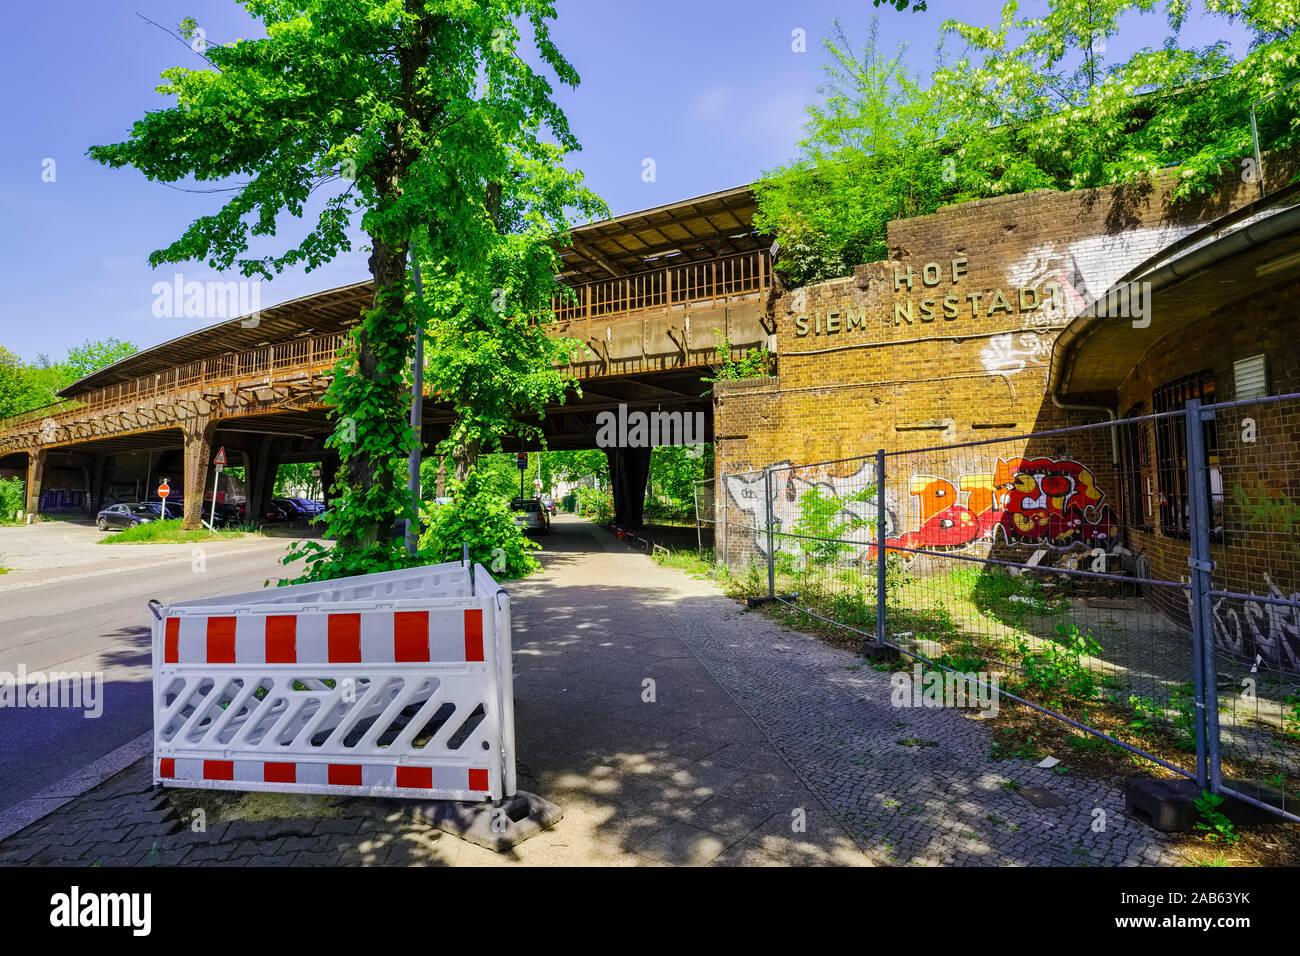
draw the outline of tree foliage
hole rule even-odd
[[[139,350],[131,343],[112,337],[98,341],[88,341],[69,350],[67,357],[59,366],[69,379],[66,384],[71,384],[76,381],[132,355]]]
[[[177,104],[145,115],[125,142],[92,148],[91,156],[114,167],[132,165],[154,180],[242,181],[219,211],[196,219],[176,242],[151,254],[151,264],[205,259],[210,266],[268,278],[291,265],[313,269],[351,247],[346,228],[357,215],[368,238],[376,299],[355,330],[328,393],[338,427],[329,441],[342,459],[328,526],[337,543],[332,550],[311,542],[293,554],[306,557],[309,578],[334,577],[404,566],[411,561],[389,533],[394,521],[415,516],[402,473],[405,454],[417,439],[407,423],[408,365],[420,320],[429,332],[431,385],[455,408],[456,420],[448,447],[464,480],[480,447],[508,429],[504,422],[565,390],[547,363],[555,354],[526,319],[537,308],[554,262],[538,238],[565,230],[566,215],[600,206],[562,162],[578,147],[543,69],[568,86],[579,78],[549,35],[555,8],[549,0],[245,0],[244,6],[266,25],[267,37],[205,48],[206,69],[167,69],[161,91]],[[283,214],[301,218],[307,198],[324,187],[329,197],[305,237],[276,256],[249,258],[252,239],[275,235]],[[413,247],[427,279],[426,298],[415,304],[406,263]],[[524,49],[521,25],[531,34],[532,51]],[[487,375],[493,361],[503,364],[498,378]],[[484,302],[501,302],[502,309],[482,312]],[[192,36],[196,25],[186,20],[180,34]]]
[[[531,552],[540,548],[538,543],[521,534],[507,500],[487,477],[487,468],[472,468],[464,481],[451,480],[451,503],[430,506],[426,516],[428,526],[421,538],[420,547],[433,561],[457,560],[461,557],[463,544],[469,543],[471,561],[487,566],[497,579],[523,577],[541,568]]]
[[[757,227],[776,234],[783,250],[777,269],[795,286],[850,273],[856,264],[887,258],[887,223],[892,219],[928,214],[947,204],[1040,188],[1069,189],[1141,182],[1163,168],[1180,166],[1175,200],[1204,195],[1253,175],[1249,110],[1256,102],[1262,150],[1292,149],[1300,137],[1300,88],[1263,100],[1300,78],[1300,38],[1295,0],[1204,0],[1204,14],[1241,23],[1253,37],[1249,53],[1236,59],[1225,41],[1197,49],[1181,43],[1180,30],[1193,9],[1190,0],[1040,0],[1026,16],[1017,0],[1006,0],[993,26],[947,20],[936,67],[925,80],[907,73],[900,56],[881,56],[874,31],[858,53],[838,24],[825,44],[828,60],[821,102],[812,106],[798,161],[770,173],[759,186]],[[1141,15],[1143,29],[1161,13],[1167,26],[1165,38],[1122,59],[1107,58],[1107,42]]]
[[[88,341],[71,349],[64,360],[56,362],[41,354],[34,364],[25,364],[17,355],[0,347],[0,418],[34,410],[59,401],[57,393],[82,378],[136,352],[136,347],[130,343],[111,338],[101,341]]]

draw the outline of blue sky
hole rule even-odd
[[[74,344],[114,336],[147,347],[211,322],[205,319],[154,318],[152,286],[179,271],[200,282],[222,277],[202,263],[149,269],[147,255],[177,238],[195,217],[218,209],[222,197],[177,191],[128,169],[112,170],[88,160],[87,147],[122,140],[143,113],[168,103],[154,91],[163,68],[201,63],[183,44],[136,16],[136,12],[169,27],[192,15],[214,43],[261,34],[259,28],[233,0],[49,0],[7,8],[0,67],[6,135],[0,153],[0,259],[4,284],[0,344],[31,362],[41,352],[59,360]],[[794,156],[805,110],[822,78],[821,41],[838,15],[853,37],[865,37],[876,9],[863,0],[654,0],[557,0],[556,41],[582,74],[583,86],[558,96],[584,148],[575,161],[616,215],[745,183]],[[909,59],[919,71],[928,67],[942,21],[952,15],[972,22],[995,23],[998,5],[987,0],[932,0],[926,13],[879,11],[882,52],[910,43]],[[368,277],[360,247],[319,270],[286,272],[261,288],[262,306]],[[1219,21],[1189,23],[1183,39],[1198,45],[1228,38],[1242,54],[1245,36]],[[1134,18],[1110,51],[1118,55],[1162,36]],[[302,233],[299,223],[287,218],[273,250]],[[792,51],[792,30],[806,31],[808,52]],[[657,181],[642,181],[642,160],[656,160]],[[55,161],[55,182],[41,181],[46,158]]]

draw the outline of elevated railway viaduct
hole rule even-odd
[[[64,390],[58,403],[0,421],[0,469],[27,476],[27,510],[74,509],[93,514],[105,504],[147,496],[162,476],[183,493],[186,526],[198,526],[215,448],[225,447],[230,464],[245,467],[249,516],[265,513],[280,463],[320,462],[323,487],[329,487],[338,459],[324,444],[334,429],[325,401],[326,390],[351,328],[374,302],[371,283],[361,282],[283,303],[219,323],[154,346],[92,374]],[[578,227],[561,253],[561,280],[576,292],[576,299],[555,302],[553,335],[585,343],[568,368],[581,386],[547,409],[542,423],[549,448],[596,448],[597,414],[624,405],[633,410],[703,412],[711,440],[711,404],[703,395],[719,341],[728,341],[736,355],[770,342],[774,329],[764,324],[764,304],[772,282],[764,242],[752,232],[754,202],[747,186]],[[624,495],[640,501],[648,467],[648,449],[610,449],[611,463]],[[444,437],[451,416],[435,395],[425,396],[423,442],[427,451]]]

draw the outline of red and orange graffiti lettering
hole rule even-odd
[[[1010,544],[1043,545],[1059,548],[1105,545],[1112,537],[1116,520],[1091,472],[1078,461],[1043,458],[998,458],[994,472],[960,475],[957,487],[942,477],[921,474],[911,479],[909,493],[916,502],[918,529],[887,540],[889,546],[918,549],[948,549],[964,547],[976,542],[1000,540]],[[964,504],[958,500],[961,493],[967,497]]]

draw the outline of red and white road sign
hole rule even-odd
[[[170,494],[170,487],[165,478],[158,488],[157,492],[160,498],[165,499]]]
[[[225,467],[227,464],[226,454],[223,445],[219,450],[213,462],[216,467]]]

